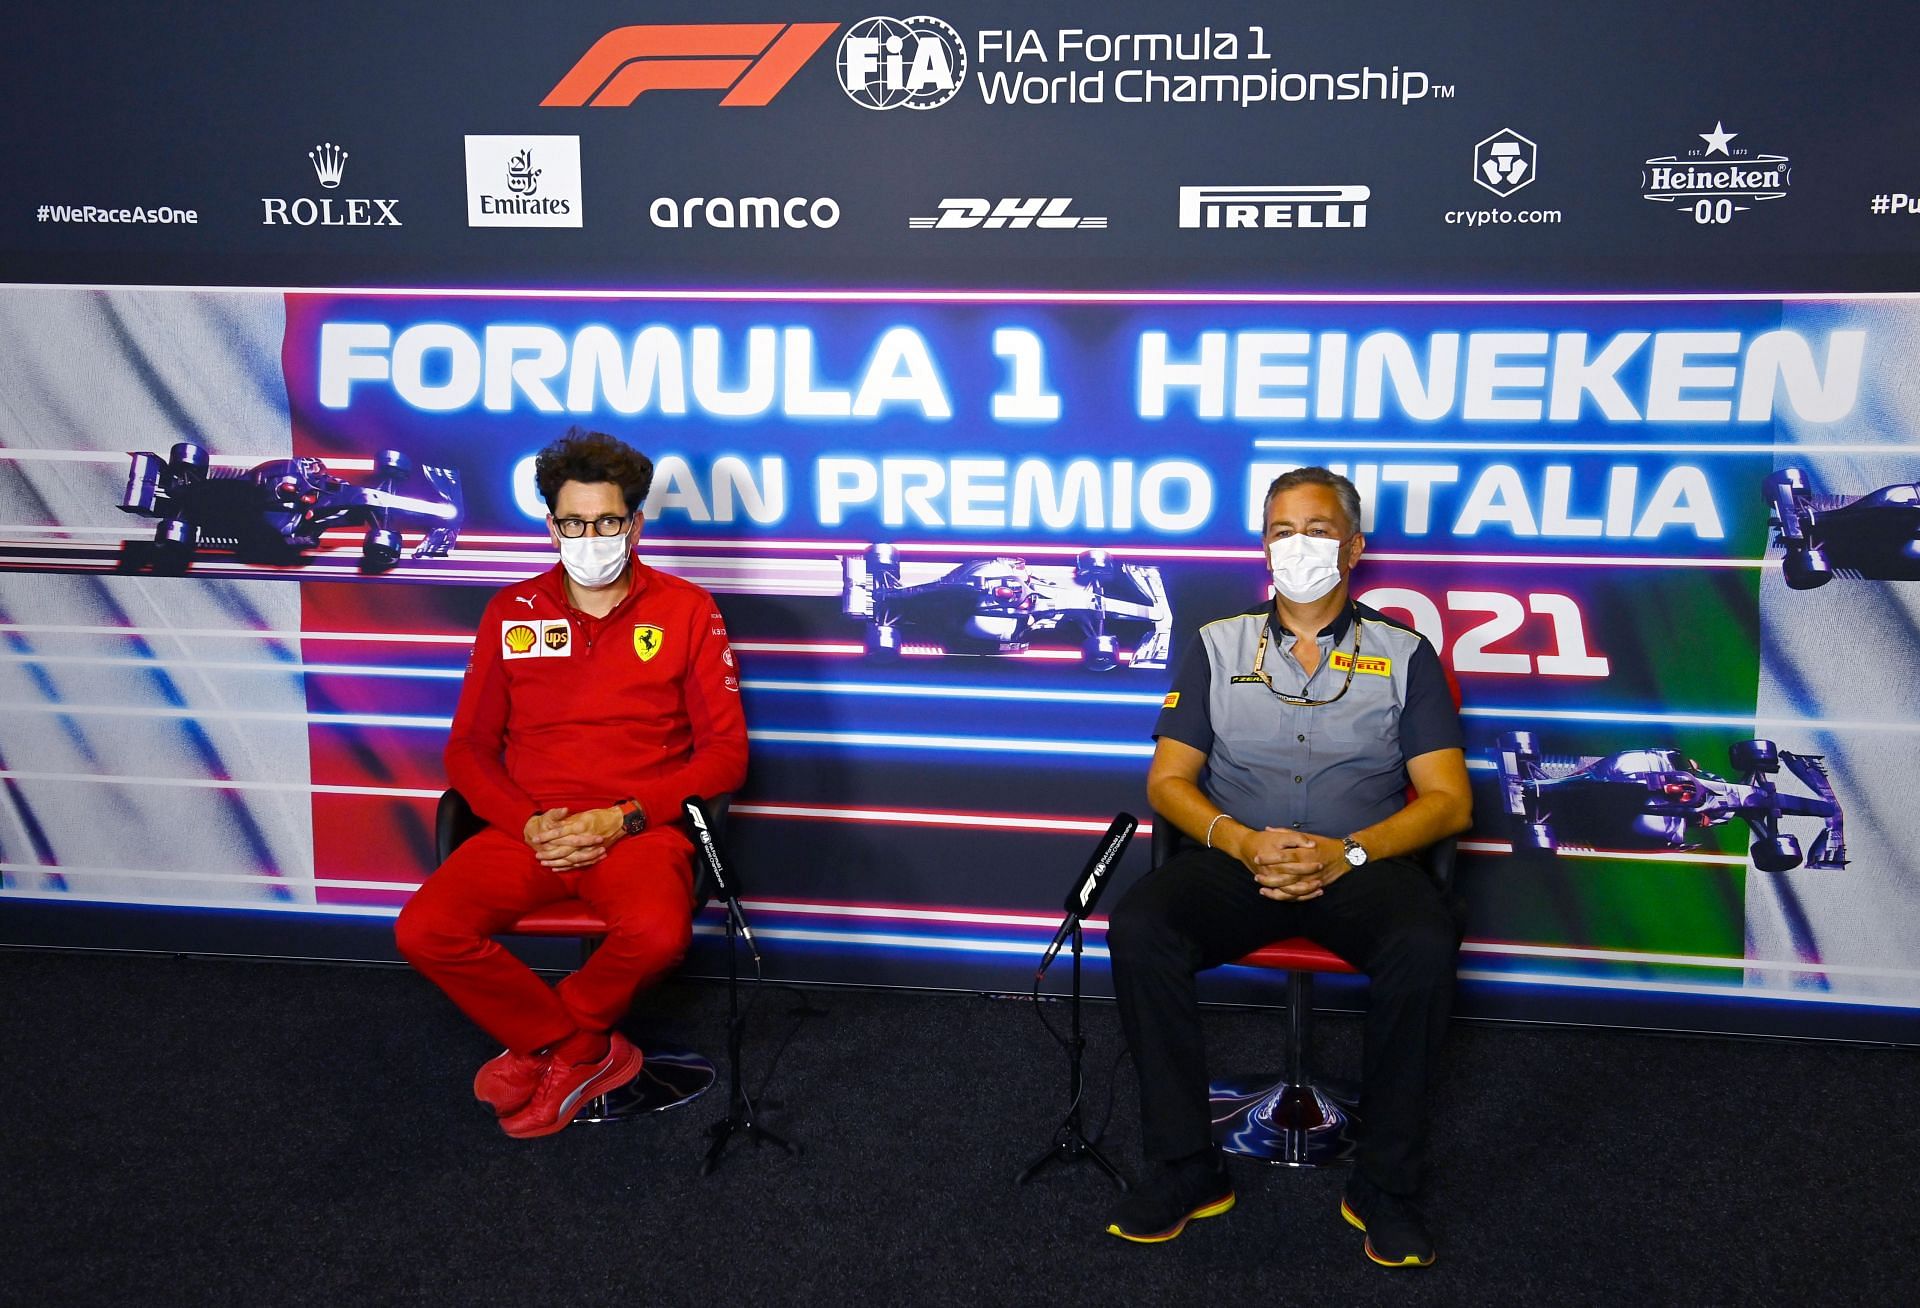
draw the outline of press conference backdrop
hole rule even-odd
[[[21,141],[0,207],[0,879],[0,938],[14,942],[391,958],[389,919],[429,870],[440,752],[481,607],[493,589],[551,565],[530,458],[571,423],[617,432],[657,460],[642,556],[713,591],[732,633],[754,752],[728,837],[779,971],[812,979],[1017,989],[1056,922],[1053,906],[1117,809],[1136,809],[1169,667],[1195,625],[1267,594],[1256,543],[1261,490],[1285,467],[1325,462],[1355,479],[1369,508],[1358,595],[1429,636],[1461,693],[1477,824],[1463,844],[1464,1012],[1906,1040],[1920,1015],[1920,908],[1912,859],[1920,554],[1916,96],[1903,65],[1915,19],[1753,6],[1298,6],[985,6],[928,15],[780,13],[732,4],[524,12],[488,3],[452,19],[371,8],[257,15],[78,6],[45,16],[0,89]],[[480,632],[515,657],[565,657],[534,630]],[[1211,994],[1266,997],[1263,978],[1226,975]]]

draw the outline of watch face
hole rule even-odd
[[[1367,860],[1367,855],[1365,850],[1356,844],[1349,844],[1345,852],[1345,856],[1350,865],[1357,867],[1363,865]]]

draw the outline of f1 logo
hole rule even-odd
[[[741,24],[636,25],[617,28],[599,38],[541,102],[543,107],[626,107],[648,91],[704,89],[728,91],[721,105],[766,105],[840,25],[835,23]]]

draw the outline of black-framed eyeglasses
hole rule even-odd
[[[590,519],[575,517],[557,517],[552,519],[559,534],[564,538],[577,539],[586,535],[590,526],[595,535],[602,537],[614,537],[624,532],[631,520],[631,515],[613,515],[609,514]]]
[[[1271,623],[1263,623],[1261,634],[1251,675],[1258,679],[1280,700],[1290,705],[1301,707],[1314,707],[1327,705],[1336,702],[1346,694],[1351,686],[1360,661],[1361,623],[1356,613],[1349,616],[1352,624],[1353,638],[1345,678],[1339,691],[1332,698],[1316,699],[1280,690],[1275,686],[1271,677],[1264,669],[1264,661],[1271,632]]]

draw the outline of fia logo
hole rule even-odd
[[[899,19],[882,16],[870,17],[852,25],[840,43],[835,63],[843,89],[854,102],[873,111],[901,107],[924,111],[947,103],[964,83],[967,65],[965,43],[956,30],[940,19],[922,15]]]

